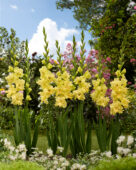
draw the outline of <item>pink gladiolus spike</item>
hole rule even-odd
[[[97,69],[93,68],[91,71],[95,73],[97,73]]]
[[[132,83],[133,82],[128,82],[128,85],[131,85]]]
[[[105,59],[109,62],[111,62],[111,59],[112,58],[108,57]]]
[[[136,6],[134,6],[134,10],[136,10]]]
[[[5,90],[2,90],[1,93],[3,95],[6,93]]]
[[[130,62],[134,64],[136,63],[136,59],[132,58],[131,60],[130,58]]]
[[[136,83],[134,86],[135,90],[136,88]]]
[[[70,51],[72,50],[72,46],[71,43],[68,43],[66,47],[67,50]]]
[[[49,60],[51,64],[54,64],[54,61],[55,60],[51,59]]]

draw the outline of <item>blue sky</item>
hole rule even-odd
[[[73,17],[73,13],[69,10],[64,10],[62,13],[61,11],[56,9],[56,0],[0,0],[0,26],[3,26],[10,30],[10,28],[14,28],[16,31],[18,37],[22,40],[28,39],[29,43],[30,52],[38,51],[38,53],[42,53],[43,51],[43,44],[42,29],[44,25],[47,31],[48,41],[49,41],[52,52],[54,52],[55,48],[53,47],[54,45],[55,40],[58,39],[62,48],[62,50],[64,50],[66,43],[70,42],[72,40],[72,36],[74,33],[77,39],[79,45],[80,43],[80,34],[81,30],[79,29],[76,30],[76,25],[77,27],[78,23]],[[88,41],[91,36],[86,31],[86,42]],[[89,45],[86,45],[87,50],[89,50]]]

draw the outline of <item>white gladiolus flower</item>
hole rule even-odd
[[[133,144],[134,140],[134,139],[132,136],[128,136],[127,143],[128,146],[132,144]]]
[[[46,151],[49,157],[52,157],[53,155],[53,151],[51,149],[47,149],[47,151]]]

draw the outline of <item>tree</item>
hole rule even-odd
[[[95,42],[95,48],[101,51],[103,58],[110,57],[112,61],[110,67],[114,73],[116,69],[117,71],[118,64],[121,62],[127,70],[127,76],[128,80],[133,82],[134,84],[134,77],[133,77],[135,73],[134,70],[134,65],[130,63],[130,60],[136,56],[136,30],[135,26],[136,20],[136,10],[134,10],[134,8],[136,4],[136,0],[130,3],[128,0],[112,0],[107,3],[107,7],[104,14],[102,18],[98,20],[94,19],[91,25],[91,30],[94,37],[98,37],[98,40],[96,44]]]
[[[136,54],[136,31],[135,27],[136,19],[136,13],[135,15],[136,9],[136,0],[100,0],[57,0],[56,5],[57,3],[57,8],[62,10],[66,8],[67,9],[73,10],[74,16],[74,17],[78,22],[79,20],[80,27],[86,29],[90,29],[90,31],[95,38],[97,38],[97,41],[90,41],[90,45],[93,46],[100,51],[103,57],[103,58],[110,57],[112,62],[111,61],[110,70],[111,68],[113,72],[118,69],[117,68],[119,61],[123,56],[123,60],[122,63],[124,63],[124,67],[127,68],[127,76],[128,80],[134,82],[134,78],[133,75],[135,74],[134,69],[134,65],[129,60],[135,58]]]
[[[12,30],[11,28],[11,33],[9,34],[6,28],[2,27],[0,27],[0,69],[1,67],[0,72],[0,76],[1,78],[4,77],[7,72],[8,71],[8,67],[11,63],[11,36],[14,37],[14,43],[16,48],[16,52],[17,58],[20,62],[21,61],[23,56],[24,56],[24,41],[21,42],[17,36],[16,38],[16,33],[13,28]],[[3,74],[4,72],[5,74]]]
[[[87,30],[90,29],[91,23],[93,18],[95,18],[99,19],[103,14],[105,10],[106,4],[106,0],[57,0],[56,3],[57,9],[63,10],[64,9],[68,9],[72,10],[74,14],[73,15],[75,19],[79,22],[80,26],[80,28],[87,29]]]

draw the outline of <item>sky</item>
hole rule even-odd
[[[44,51],[44,43],[42,31],[43,27],[45,27],[47,34],[47,39],[49,42],[50,53],[55,55],[55,40],[58,40],[61,47],[61,49],[62,53],[65,49],[67,42],[71,42],[73,34],[77,37],[76,38],[78,46],[80,45],[80,35],[81,31],[80,29],[76,29],[76,26],[78,26],[78,22],[73,18],[73,14],[71,10],[67,10],[61,11],[56,9],[56,0],[0,0],[0,27],[4,26],[9,32],[12,27],[16,32],[17,36],[19,37],[21,41],[24,40],[28,39],[29,45],[29,51],[31,55],[34,51],[38,52],[41,56]],[[91,39],[90,33],[86,32],[85,31],[86,39],[85,37],[87,51],[91,50],[88,44],[88,40]]]

